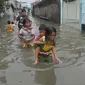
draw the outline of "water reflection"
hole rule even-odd
[[[5,73],[7,72],[3,71],[0,71],[0,84],[7,84],[6,76]]]
[[[2,76],[4,77],[0,77],[0,81],[3,85],[3,83],[7,83],[6,78],[6,76]]]
[[[47,85],[55,85],[56,83],[56,81],[57,79],[53,68],[45,71],[35,71],[35,82],[36,84]]]

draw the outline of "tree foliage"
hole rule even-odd
[[[6,1],[10,1],[8,0],[0,0],[0,13],[3,12],[4,12],[5,4],[6,6]]]

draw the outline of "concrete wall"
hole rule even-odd
[[[68,22],[79,22],[80,16],[80,0],[75,0],[77,1],[69,2],[67,3],[63,2],[63,16],[62,14],[63,18],[63,23]]]
[[[62,12],[62,22],[64,23],[71,22],[75,22],[79,23],[80,21],[80,0],[78,0],[71,2],[66,3],[62,0],[63,1],[62,5],[63,3]],[[56,22],[57,23],[61,22],[60,21],[60,9],[57,3],[53,4],[47,6],[41,7],[36,7],[34,10],[35,15],[42,16],[49,18],[51,20]]]
[[[46,17],[50,20],[54,21],[59,24],[60,24],[60,9],[59,9],[57,4],[53,4],[43,7],[39,7],[41,8],[37,7],[34,9],[34,14],[38,16],[42,16]]]

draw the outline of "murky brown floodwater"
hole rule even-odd
[[[31,17],[31,19],[33,23],[32,25],[36,35],[38,35],[38,28],[40,23],[43,23],[47,25],[51,25],[55,26],[58,31],[57,35],[56,48],[58,57],[63,61],[63,63],[58,65],[40,64],[38,66],[34,66],[33,64],[34,56],[33,49],[31,48],[26,48],[22,49],[20,41],[17,35],[17,27],[16,27],[14,32],[9,34],[4,31],[4,27],[5,19],[0,21],[1,25],[0,23],[0,85],[85,85],[85,34],[83,34],[78,30],[75,28],[74,28],[67,26],[62,25],[61,27],[60,27],[55,24],[51,22],[46,21]],[[4,23],[3,22],[4,20]]]

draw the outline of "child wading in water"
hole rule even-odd
[[[46,31],[46,26],[43,24],[41,24],[39,28],[39,34],[34,41],[34,45],[35,53],[36,58],[34,64],[37,64],[38,62],[39,50],[39,45],[41,44],[45,44],[45,39],[41,39],[44,35],[45,37]]]
[[[33,39],[34,41],[35,36],[36,35],[32,34],[32,30],[31,25],[32,22],[28,19],[24,19],[23,22],[23,26],[19,33],[19,36],[21,40],[23,49],[25,46],[26,48],[26,44],[32,41]]]
[[[10,21],[7,21],[6,30],[6,32],[12,32],[13,31],[13,27]]]
[[[39,62],[52,62],[52,59],[54,62],[54,63],[58,64],[60,62],[58,58],[57,58],[55,45],[55,41],[54,41],[56,34],[56,29],[52,27],[50,28],[46,28],[45,40],[44,44],[42,44],[38,45],[38,55],[35,55],[36,59],[35,57],[35,61],[34,64],[37,64]],[[42,41],[43,36],[41,39]],[[54,59],[51,58],[53,57]]]

